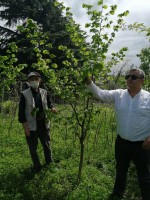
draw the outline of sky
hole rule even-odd
[[[126,63],[131,66],[133,64],[138,67],[140,66],[140,60],[136,55],[140,53],[141,49],[144,48],[149,47],[149,42],[146,38],[144,34],[138,33],[134,31],[129,31],[125,30],[127,31],[119,31],[116,35],[116,37],[110,48],[108,55],[113,51],[117,51],[121,48],[124,47],[128,47],[128,51],[126,55]],[[111,1],[111,4],[117,4],[118,8],[117,13],[125,12],[123,11],[129,10],[129,14],[125,19],[126,24],[131,24],[135,22],[142,23],[143,23],[147,26],[150,27],[150,1],[148,0],[107,0],[105,1],[108,6]],[[59,0],[59,1],[64,3],[65,6],[70,7],[71,7],[71,11],[73,14],[74,19],[84,30],[84,24],[88,21],[88,17],[86,13],[86,10],[82,8],[82,4],[84,3],[89,4],[96,5],[97,0]]]

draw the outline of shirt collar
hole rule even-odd
[[[39,88],[36,90],[34,90],[31,86],[30,89],[32,92],[33,93],[38,93],[39,92]]]
[[[140,95],[142,91],[142,87],[139,91],[133,98],[135,98],[135,97]],[[128,90],[127,88],[127,92],[129,96],[131,96]]]

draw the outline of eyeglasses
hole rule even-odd
[[[130,76],[132,80],[135,80],[142,77],[135,75],[126,75],[125,78],[126,80],[130,78]]]

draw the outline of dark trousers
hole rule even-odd
[[[50,131],[46,129],[42,130],[40,129],[36,131],[31,131],[29,137],[26,137],[26,138],[29,148],[30,153],[32,160],[34,168],[37,169],[41,166],[39,158],[37,151],[38,143],[38,139],[39,139],[42,145],[44,152],[45,160],[46,164],[50,164],[48,163],[52,162],[52,156],[50,146]]]
[[[143,142],[131,142],[123,139],[118,136],[117,137],[115,147],[116,168],[116,178],[114,188],[114,194],[122,198],[123,195],[125,190],[127,177],[127,174],[130,163],[132,160],[135,165],[137,172],[139,184],[141,190],[142,200],[150,200],[150,151],[145,150],[141,147]]]

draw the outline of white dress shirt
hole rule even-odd
[[[85,87],[97,98],[103,101],[103,102],[114,103],[116,116],[117,124],[117,134],[119,134],[121,138],[131,141],[144,141],[146,137],[150,136],[150,93],[142,89],[140,91],[137,95],[132,98],[129,93],[127,89],[123,90],[124,89],[110,90],[102,90],[93,83],[90,84]]]

